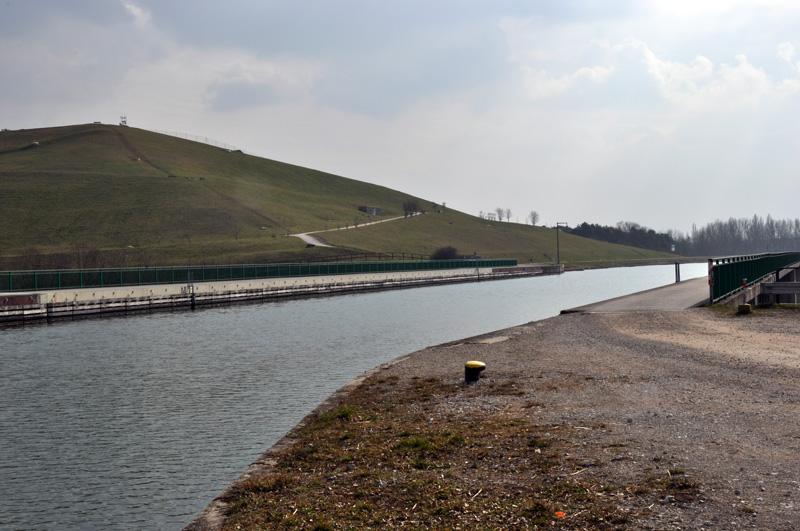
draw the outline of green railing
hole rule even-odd
[[[715,303],[743,289],[745,282],[749,285],[757,282],[774,273],[780,268],[800,261],[800,252],[787,252],[785,253],[772,253],[714,258],[709,258],[709,278],[711,303]]]
[[[68,270],[14,271],[0,272],[0,292],[39,291],[44,290],[165,284],[184,284],[199,282],[333,275],[454,269],[467,269],[517,266],[517,259],[502,259],[498,260],[464,260],[357,262],[205,266]]]

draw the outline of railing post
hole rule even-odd
[[[714,263],[713,265],[714,260],[710,257],[708,260],[708,273],[709,295],[709,304],[713,304],[714,300]]]

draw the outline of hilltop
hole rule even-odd
[[[5,215],[0,230],[0,269],[203,263],[250,263],[305,260],[357,252],[414,253],[428,255],[441,246],[453,246],[463,253],[495,258],[512,257],[524,262],[549,262],[555,258],[556,238],[554,229],[481,219],[402,192],[340,176],[136,128],[97,124],[0,132],[0,211]],[[669,258],[673,255],[595,241],[561,233],[561,261],[618,261]],[[336,247],[310,247],[290,234],[350,227],[363,225],[354,230],[340,230],[316,235]],[[366,222],[403,216],[409,203],[429,213],[365,227]],[[358,210],[358,206],[380,206],[379,217]]]

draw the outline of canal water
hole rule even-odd
[[[148,314],[0,329],[0,529],[181,529],[268,448],[330,394],[356,376],[381,363],[425,347],[554,316],[562,310],[675,282],[673,265],[592,270],[549,277],[534,277],[299,300],[236,305],[185,312]],[[683,280],[706,275],[706,263],[681,266]]]

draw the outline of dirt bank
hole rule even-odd
[[[292,525],[302,529],[375,527],[490,529],[499,527],[521,529],[796,529],[800,521],[800,330],[797,312],[768,311],[742,317],[698,308],[690,311],[617,314],[570,314],[424,350],[378,370],[366,382],[330,405],[338,414],[291,434],[300,443],[276,453],[277,460],[256,471],[227,494],[225,500],[239,503],[229,526]],[[488,365],[479,384],[462,385],[464,362],[475,359]]]

